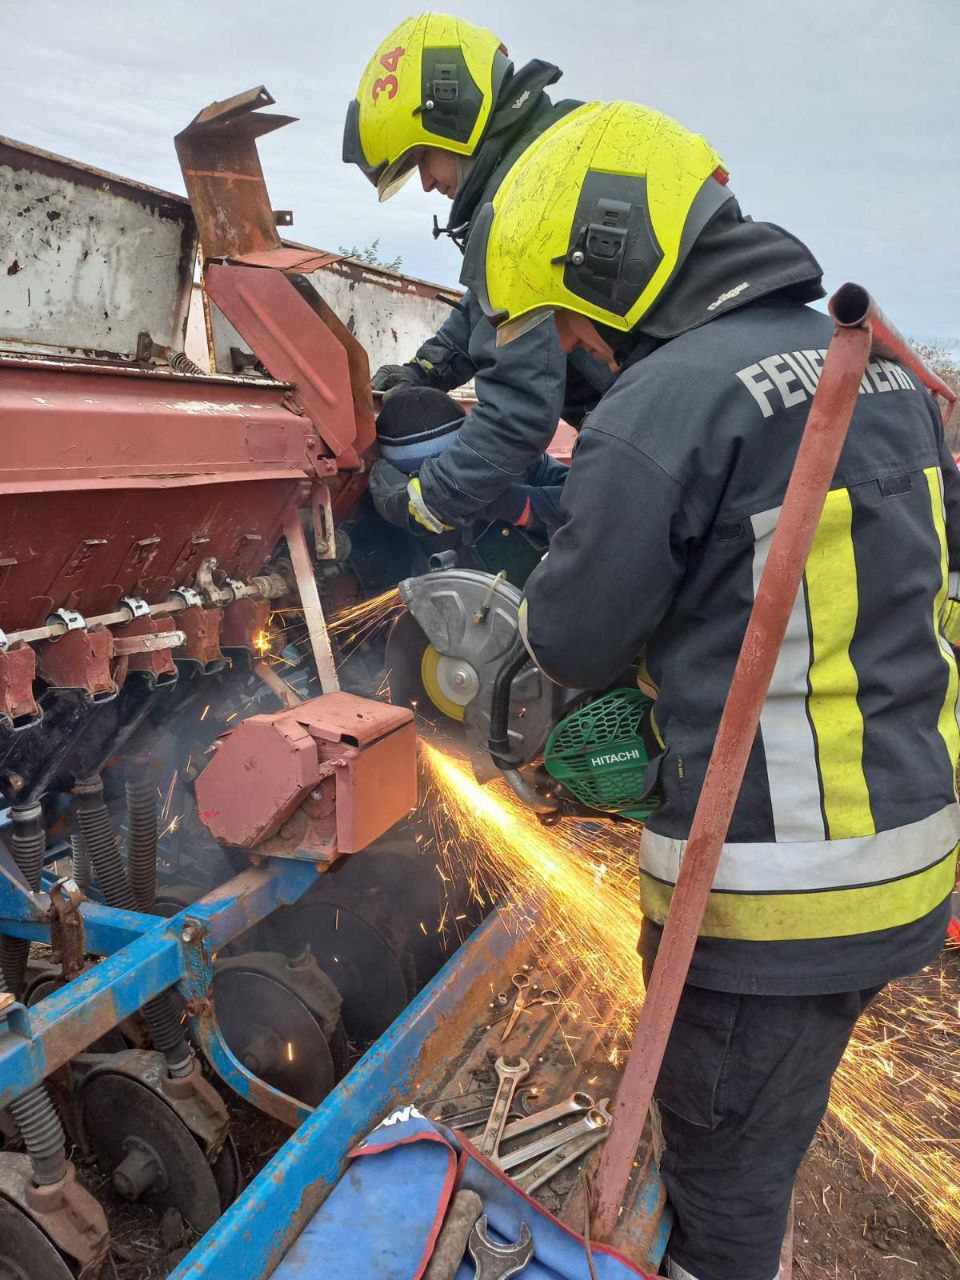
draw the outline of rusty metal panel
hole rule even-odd
[[[417,799],[417,780],[416,771],[417,749],[416,728],[411,714],[410,720],[347,760],[346,767],[336,773],[337,795],[337,845],[339,853],[355,853],[365,848],[416,807]]]
[[[205,285],[207,292],[246,335],[272,373],[297,385],[292,397],[315,426],[324,443],[342,465],[356,466],[357,425],[347,351],[283,272],[254,267],[211,264],[206,268]],[[316,457],[324,452],[316,440]]]
[[[460,296],[459,291],[429,284],[406,276],[300,246],[293,246],[327,261],[315,268],[308,261],[297,268],[312,287],[346,325],[367,353],[371,371],[387,363],[401,363],[410,359],[421,344],[435,333],[450,315],[451,305]],[[209,304],[209,322],[216,367],[221,373],[235,372],[234,352],[249,356],[249,346],[216,306]],[[474,399],[471,382],[457,392],[458,397]],[[205,326],[198,316],[195,322],[198,335],[205,332]],[[198,295],[193,302],[196,310],[202,308],[203,300]]]
[[[88,617],[113,607],[123,595],[141,596],[151,604],[164,600],[172,588],[190,580],[204,558],[214,557],[225,574],[242,579],[259,570],[275,546],[288,511],[303,500],[307,486],[306,421],[283,406],[284,388],[275,384],[136,374],[123,371],[4,366],[0,361],[0,426],[6,446],[0,464],[0,623],[7,632],[41,623],[53,608],[71,607]]]
[[[155,343],[182,350],[196,251],[196,231],[189,205],[184,199],[0,137],[0,349],[131,359],[136,356],[138,333],[148,332]]]

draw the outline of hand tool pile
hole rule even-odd
[[[432,1118],[462,1134],[480,1129],[471,1139],[479,1152],[504,1173],[509,1173],[515,1185],[528,1196],[601,1143],[608,1135],[611,1119],[607,1097],[596,1100],[588,1092],[576,1091],[554,1104],[533,1111],[544,1090],[538,1086],[520,1087],[530,1074],[530,1063],[520,1055],[501,1054],[494,1062],[498,1083],[493,1099],[455,1112],[447,1101]],[[424,1280],[452,1280],[467,1251],[474,1263],[476,1280],[503,1280],[522,1271],[533,1256],[533,1241],[527,1225],[522,1222],[518,1241],[502,1244],[491,1237],[482,1201],[474,1191],[462,1190],[453,1198]],[[523,1015],[561,1003],[563,994],[552,988],[542,988],[524,971],[510,976],[516,994],[499,1039],[507,1041]],[[497,994],[492,1007],[509,1004],[508,993]]]

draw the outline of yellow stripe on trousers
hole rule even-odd
[[[852,535],[852,503],[847,489],[829,491],[806,568],[806,587],[812,639],[812,661],[809,674],[810,688],[808,708],[815,732],[828,838],[838,839],[871,834],[875,831],[863,767],[864,721],[857,702],[858,678],[849,653],[858,615],[858,587]]]
[[[728,892],[711,892],[700,933],[704,936],[752,941],[781,941],[843,937],[907,925],[929,913],[949,896],[957,879],[957,850],[952,851],[936,864],[920,872],[885,883],[862,887],[808,892],[751,894]],[[674,888],[641,872],[641,907],[644,915],[660,924],[665,919]]]
[[[934,602],[932,619],[935,637],[946,666],[947,682],[946,695],[938,717],[938,729],[948,752],[954,778],[954,789],[956,794],[956,773],[960,749],[960,729],[957,722],[958,673],[953,651],[941,631],[941,614],[947,598],[949,582],[949,573],[942,480],[939,468],[930,468],[925,471],[930,497],[932,516],[940,547],[942,583]]]

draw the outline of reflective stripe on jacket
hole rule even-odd
[[[691,980],[732,990],[827,991],[871,986],[929,961],[942,943],[945,905],[955,878],[960,819],[955,782],[960,746],[957,664],[948,639],[960,565],[960,474],[946,448],[936,408],[913,376],[887,361],[870,364],[777,662],[701,934]],[[771,301],[744,308],[667,343],[621,375],[583,430],[563,495],[565,522],[527,585],[529,644],[547,673],[569,685],[603,689],[640,655],[657,689],[656,722],[665,749],[654,765],[662,801],[650,820],[641,847],[641,895],[645,916],[657,926],[669,905],[729,684],[832,327],[828,318],[806,307]]]

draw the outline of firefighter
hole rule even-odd
[[[939,411],[914,374],[886,359],[870,362],[770,688],[656,1091],[665,1147],[660,1168],[677,1216],[669,1248],[669,1275],[686,1280],[771,1280],[775,1278],[795,1174],[825,1109],[832,1077],[861,1011],[883,985],[934,961],[943,944],[957,860],[958,673],[951,649],[960,554],[960,475],[945,445]],[[593,103],[571,113],[527,152],[477,219],[464,272],[507,348],[524,333],[555,328],[566,350],[580,343],[607,354],[628,334],[619,375],[583,428],[563,496],[563,523],[525,587],[525,640],[538,666],[561,684],[600,691],[638,659],[659,691],[654,711],[662,748],[653,771],[659,802],[642,835],[642,955],[652,964],[748,617],[833,325],[808,304],[822,295],[820,268],[806,247],[784,230],[743,218],[719,156],[705,140],[642,105]]]
[[[537,59],[516,70],[498,36],[462,19],[430,13],[406,20],[388,35],[371,58],[346,115],[343,161],[358,165],[385,201],[418,169],[425,191],[438,190],[453,201],[446,233],[463,249],[477,208],[490,199],[517,157],[544,131],[579,104],[570,100],[553,103],[546,91],[562,74],[556,66]],[[443,455],[426,459],[416,476],[409,477],[384,460],[374,465],[372,491],[382,516],[405,525],[409,516],[433,533],[454,525],[468,525],[539,461],[562,416],[575,426],[613,380],[609,369],[581,351],[565,359],[552,327],[540,330],[507,349],[497,349],[493,329],[469,290],[441,328],[405,365],[385,365],[374,373],[373,388],[384,393],[398,386],[426,386],[448,391],[474,378],[479,403]]]

